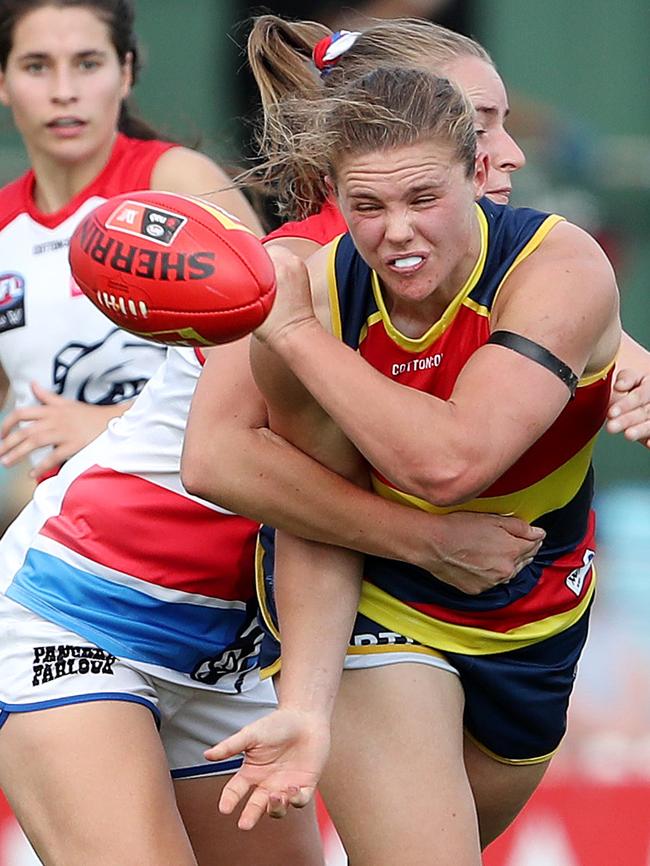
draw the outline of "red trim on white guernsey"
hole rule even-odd
[[[59,514],[49,518],[41,529],[40,534],[103,566],[170,589],[228,600],[246,599],[250,596],[253,577],[254,550],[258,524],[243,517],[217,511],[138,476],[94,465],[71,482],[63,498]]]
[[[76,212],[85,201],[94,196],[109,198],[127,190],[146,189],[150,188],[152,171],[161,155],[177,145],[171,142],[133,139],[118,133],[109,160],[99,174],[61,209],[53,213],[44,213],[37,208],[34,199],[35,175],[31,169],[14,181],[0,189],[0,230],[10,223],[18,214],[25,212],[36,222],[46,228],[55,228]]]

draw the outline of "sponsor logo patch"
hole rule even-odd
[[[11,329],[25,326],[25,280],[20,274],[13,272],[0,273],[0,333]]]
[[[91,646],[63,645],[34,646],[33,674],[32,685],[36,687],[68,675],[81,675],[114,674],[113,667],[116,657],[99,648]]]
[[[106,222],[106,228],[117,230],[138,237],[143,237],[168,247],[187,221],[185,217],[166,210],[149,207],[135,201],[127,201],[120,204],[110,216]]]
[[[579,597],[584,586],[585,580],[591,568],[595,554],[595,550],[587,549],[584,554],[583,559],[583,566],[575,569],[566,577],[565,583],[569,590]]]

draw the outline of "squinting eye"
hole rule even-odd
[[[85,70],[92,70],[98,67],[99,63],[94,60],[84,60],[80,62],[80,67]]]
[[[487,134],[487,130],[483,129],[475,129],[475,133],[477,137],[478,138],[483,136]]]

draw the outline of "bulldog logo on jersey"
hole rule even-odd
[[[248,616],[253,616],[252,620],[247,619],[241,627],[232,642],[217,656],[203,659],[197,664],[191,674],[192,678],[205,684],[214,685],[225,677],[230,676],[236,677],[233,687],[236,692],[241,692],[245,675],[256,667],[263,637],[263,633],[254,615],[253,608],[249,605]]]
[[[20,274],[13,272],[0,273],[0,332],[3,332],[25,326],[25,280]]]
[[[127,200],[119,205],[106,221],[105,226],[137,237],[143,237],[168,247],[187,221],[185,217],[163,209],[146,206],[136,201]]]

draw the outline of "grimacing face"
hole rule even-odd
[[[121,102],[128,94],[131,80],[130,63],[120,64],[107,24],[91,8],[43,6],[23,15],[15,25],[11,49],[4,72],[0,76],[0,101],[11,109],[16,126],[23,137],[32,162],[42,157],[66,164],[89,160],[99,151],[109,150],[115,134]]]
[[[364,154],[346,156],[336,168],[336,187],[338,202],[358,250],[366,262],[379,276],[391,314],[409,309],[424,327],[433,323],[462,286],[473,268],[480,250],[480,236],[473,202],[483,194],[486,178],[486,159],[478,160],[475,176],[469,178],[449,143],[425,139],[413,144]]]

